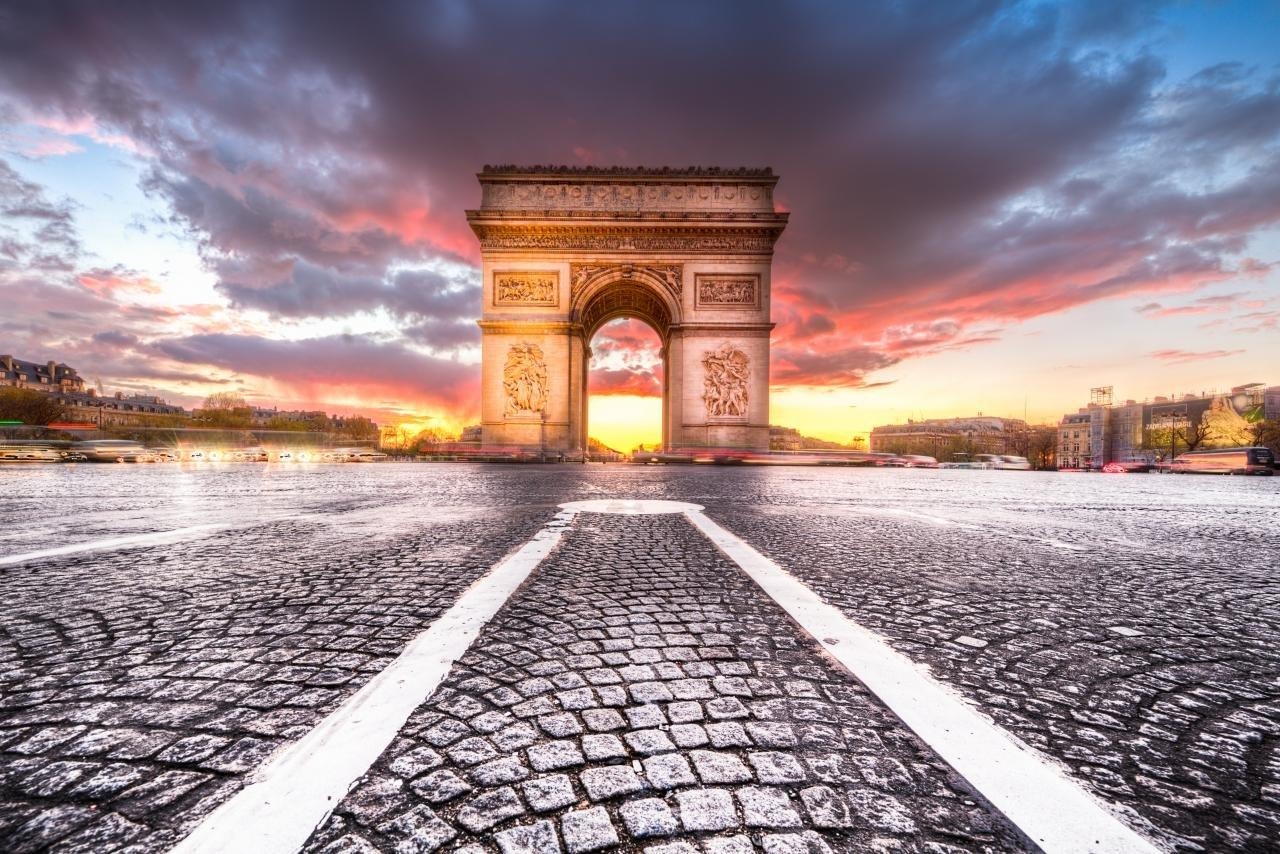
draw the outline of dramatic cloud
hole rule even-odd
[[[662,392],[662,360],[660,355],[661,343],[656,333],[641,321],[629,319],[619,319],[607,323],[599,329],[590,344],[592,355],[590,366],[589,394],[611,395],[660,396]]]
[[[994,342],[1011,324],[1104,300],[1150,294],[1134,321],[1157,324],[1179,315],[1248,313],[1250,305],[1196,296],[1207,285],[1268,277],[1276,261],[1257,240],[1280,225],[1280,94],[1273,69],[1226,62],[1174,79],[1162,54],[1162,3],[949,3],[695,5],[651,0],[600,4],[245,2],[218,4],[13,3],[0,18],[0,117],[18,130],[4,137],[21,156],[70,157],[86,145],[111,146],[139,167],[142,189],[199,251],[221,305],[142,314],[136,303],[157,281],[108,257],[87,257],[75,227],[74,202],[57,200],[0,160],[0,285],[78,290],[59,306],[76,319],[65,339],[109,361],[129,336],[166,359],[321,389],[306,357],[348,352],[414,372],[380,387],[451,404],[477,375],[478,251],[462,213],[479,199],[474,173],[484,162],[771,165],[782,175],[778,199],[794,215],[774,261],[775,385],[859,386],[898,361]],[[656,346],[607,336],[598,343],[593,390],[656,394],[661,382]],[[51,328],[48,307],[20,296],[6,324],[31,340]],[[377,337],[332,338],[353,319],[383,323]],[[1244,331],[1275,328],[1266,312],[1234,318]],[[122,337],[102,340],[80,322],[90,315]],[[338,372],[344,385],[378,372]]]
[[[18,272],[59,273],[71,270],[82,254],[82,247],[75,228],[73,204],[69,201],[50,202],[40,186],[24,179],[4,160],[0,158],[0,273]]]
[[[290,387],[298,399],[316,400],[354,390],[370,398],[441,406],[452,411],[468,411],[478,393],[478,376],[473,366],[421,354],[396,344],[379,343],[365,337],[347,335],[297,341],[271,341],[252,336],[210,334],[155,342],[154,349],[177,362],[198,365],[211,365],[233,373],[270,378]]]

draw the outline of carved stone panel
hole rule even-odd
[[[510,417],[542,416],[546,408],[548,391],[548,371],[543,352],[539,346],[527,342],[511,346],[508,351],[503,373],[505,396],[505,416]]]
[[[553,271],[547,272],[494,272],[493,302],[495,306],[542,306],[555,307],[559,305],[559,274]]]
[[[614,265],[580,264],[570,264],[571,276],[571,295],[574,300],[594,281],[605,276],[615,276],[619,278],[646,281],[661,285],[678,302],[682,294],[683,276],[683,264]]]
[[[610,266],[604,265],[571,263],[570,267],[571,287],[571,298],[576,300],[577,296],[582,292],[590,281],[612,269]]]
[[[756,309],[760,307],[760,278],[758,274],[695,274],[695,307],[702,309],[720,309],[733,310]]]
[[[750,372],[749,357],[731,343],[725,341],[717,349],[704,352],[702,361],[704,368],[704,399],[708,418],[745,418],[747,414]]]
[[[668,183],[637,184],[628,182],[571,183],[555,182],[486,182],[483,186],[482,206],[487,209],[557,211],[561,210],[658,211],[773,211],[772,187],[757,182],[717,183],[694,181],[673,181]]]

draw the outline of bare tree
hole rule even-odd
[[[1270,448],[1273,452],[1280,455],[1280,419],[1269,419],[1253,423],[1250,430],[1250,440],[1253,445]]]
[[[1202,445],[1214,438],[1215,432],[1207,419],[1202,418],[1197,420],[1187,419],[1173,429],[1176,436],[1186,447],[1187,452],[1195,451]]]
[[[1043,470],[1052,469],[1057,466],[1056,455],[1058,436],[1058,428],[1054,425],[1039,425],[1029,428],[1028,452],[1026,455],[1030,460],[1035,468]]]

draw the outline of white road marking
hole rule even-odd
[[[397,734],[414,710],[430,696],[483,628],[534,569],[554,549],[575,513],[564,509],[517,551],[509,555],[464,591],[454,605],[407,645],[398,657],[306,735],[278,751],[254,774],[246,787],[207,816],[174,850],[174,854],[218,854],[243,851],[258,854],[290,854],[299,850]]]
[[[624,499],[605,499],[603,500],[589,500],[564,503],[559,506],[563,509],[575,512],[592,512],[625,515],[650,515],[683,513],[690,511],[700,511],[704,508],[700,505],[690,503],[664,500]]]
[[[113,550],[127,547],[165,544],[207,535],[226,526],[211,524],[203,524],[166,531],[132,535],[85,542],[20,554],[0,557],[0,566],[23,563],[46,558],[89,551]]]
[[[1155,852],[1159,849],[1112,814],[1103,804],[1053,765],[977,712],[952,691],[935,680],[877,636],[826,603],[806,585],[698,511],[686,511],[687,518],[815,638],[821,638],[824,649],[874,693],[893,712],[1001,812],[1047,852]]]

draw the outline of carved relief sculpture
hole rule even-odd
[[[699,275],[696,282],[696,304],[700,307],[754,308],[759,306],[759,280],[757,276]]]
[[[523,343],[509,347],[503,374],[506,397],[505,412],[507,417],[540,414],[545,410],[547,401],[548,372],[542,349],[535,344]]]
[[[557,306],[559,301],[559,283],[558,274],[554,272],[495,272],[494,277],[494,305],[520,305]]]
[[[692,229],[688,231],[650,229],[647,233],[630,232],[611,234],[604,229],[547,228],[543,229],[479,225],[473,226],[483,250],[565,250],[589,252],[602,251],[636,251],[669,253],[728,252],[771,254],[781,228],[767,231],[758,229],[746,234],[725,233],[725,228],[714,234],[704,234]]]
[[[575,299],[590,280],[611,268],[607,266],[582,264],[571,264],[571,293]]]
[[[629,265],[571,264],[571,294],[575,300],[591,282],[601,276],[617,274],[624,278],[650,278],[661,283],[674,298],[678,300],[682,294],[683,264]]]
[[[748,401],[748,383],[750,372],[748,355],[726,341],[715,350],[705,352],[702,360],[704,368],[704,399],[708,417],[746,417]]]

